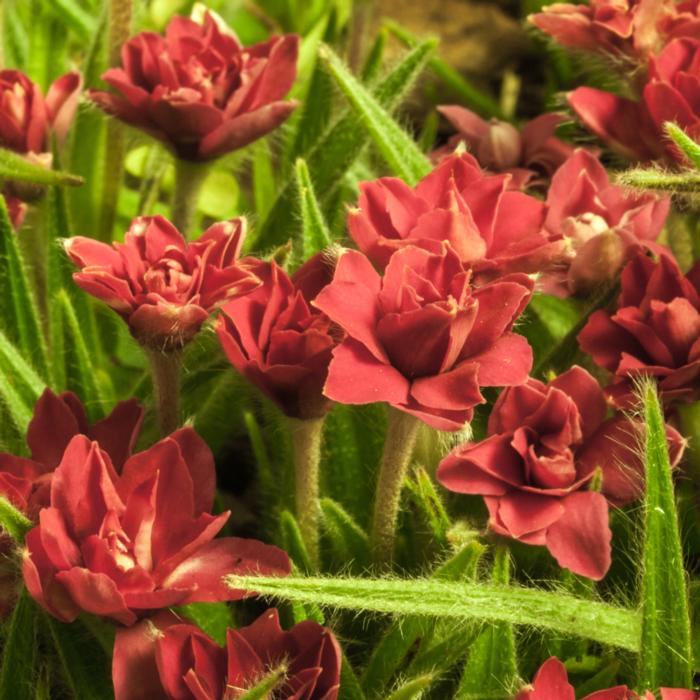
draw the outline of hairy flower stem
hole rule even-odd
[[[198,196],[208,171],[208,164],[176,159],[175,164],[175,185],[171,209],[171,218],[172,222],[185,238],[189,239],[196,215]]]
[[[295,506],[297,520],[312,568],[317,571],[319,565],[319,472],[323,426],[324,418],[306,419],[289,418],[288,423],[292,439],[295,471]]]
[[[412,416],[396,409],[390,408],[388,425],[383,454],[380,466],[376,491],[371,536],[371,547],[374,564],[379,568],[388,568],[392,561],[397,525],[401,491],[420,425],[420,421]]]
[[[147,352],[151,365],[154,395],[158,424],[161,436],[165,437],[180,427],[180,381],[182,362],[182,350],[162,351],[148,349]]]

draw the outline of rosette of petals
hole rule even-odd
[[[154,350],[173,350],[181,348],[194,337],[213,309],[232,297],[249,292],[260,284],[259,280],[237,262],[246,231],[246,220],[241,218],[214,224],[196,241],[188,243],[172,224],[161,216],[139,217],[133,221],[123,243],[106,244],[89,238],[77,237],[65,240],[65,248],[72,261],[82,269],[72,277],[81,288],[107,304],[124,318],[132,334],[142,344]]]
[[[192,161],[207,161],[242,147],[272,131],[285,121],[296,106],[296,102],[283,100],[295,80],[299,38],[295,35],[283,35],[245,48],[232,30],[219,24],[211,13],[205,12],[202,24],[178,15],[171,20],[163,36],[150,32],[143,32],[129,40],[122,48],[122,66],[107,71],[102,77],[117,93],[92,90],[89,97],[104,111],[164,142],[181,159]]]
[[[447,489],[461,493],[482,495],[489,510],[491,528],[497,533],[529,544],[546,546],[561,566],[593,579],[602,579],[610,565],[610,533],[606,497],[619,506],[639,497],[643,488],[643,466],[634,449],[643,428],[627,418],[605,419],[606,404],[603,392],[594,378],[579,366],[574,367],[547,384],[530,378],[526,384],[506,389],[498,399],[489,418],[488,435],[483,441],[458,447],[440,463],[437,478]],[[684,441],[674,429],[668,428],[674,463],[680,461]],[[596,470],[600,470],[603,494],[585,490]]]
[[[603,283],[613,280],[625,262],[647,247],[659,252],[667,250],[654,243],[662,229],[670,207],[670,200],[650,193],[634,194],[610,183],[606,170],[595,156],[579,148],[555,173],[548,192],[545,228],[553,238],[562,237],[565,243],[560,255],[542,277],[540,281],[546,291],[563,296],[574,293],[584,293]]]
[[[330,282],[334,266],[320,254],[313,257],[290,278],[276,263],[260,261],[246,262],[246,267],[262,281],[261,286],[249,294],[232,300],[222,307],[223,314],[217,322],[217,332],[222,346],[231,364],[248,380],[274,401],[287,416],[302,419],[319,418],[330,409],[330,402],[322,393],[338,331],[331,332],[331,321],[311,304],[323,287]]]
[[[335,700],[338,695],[342,656],[339,644],[330,630],[310,620],[299,623],[286,632],[281,628],[277,609],[269,609],[247,627],[227,630],[226,647],[222,648],[195,626],[183,623],[170,613],[161,613],[152,621],[148,620],[117,632],[113,660],[113,677],[116,700],[233,700],[240,697],[269,673],[281,672],[280,682],[273,694],[278,700]]]
[[[232,590],[223,582],[223,576],[233,573],[287,574],[290,564],[285,552],[255,540],[234,538],[213,539],[230,514],[210,515],[215,489],[215,471],[211,451],[192,429],[185,428],[127,460],[118,476],[108,454],[82,434],[70,441],[51,483],[50,506],[39,511],[39,524],[27,534],[23,568],[24,581],[30,594],[45,609],[62,621],[73,621],[82,610],[129,625],[151,610],[194,602],[230,600],[243,597],[245,592]]]
[[[516,696],[515,700],[575,700],[576,696],[574,688],[569,682],[566,667],[555,657],[550,657],[538,670],[532,684],[525,688]],[[625,685],[597,691],[585,696],[580,700],[655,700],[655,695],[649,691],[640,696]],[[698,700],[700,693],[692,690],[665,688],[660,689],[661,700]]]
[[[472,156],[465,153],[447,157],[413,189],[397,178],[384,178],[360,184],[361,193],[358,208],[349,210],[348,223],[350,234],[358,246],[376,266],[385,267],[393,252],[406,246],[417,246],[435,253],[440,252],[443,241],[447,241],[462,260],[487,277],[514,271],[534,272],[552,257],[554,251],[542,229],[544,206],[540,201],[523,193],[510,189],[511,175],[486,175]]]
[[[462,141],[484,169],[496,173],[508,173],[512,175],[511,188],[516,189],[536,185],[548,180],[551,175],[573,151],[573,147],[555,136],[555,130],[566,118],[562,115],[551,113],[543,114],[526,123],[519,129],[507,122],[495,119],[485,120],[469,109],[459,106],[442,106],[437,109],[458,132],[448,140],[448,145],[435,151],[431,156],[437,160],[452,153]]]
[[[666,404],[675,401],[697,401],[700,396],[700,263],[684,276],[673,259],[663,255],[656,262],[644,255],[639,255],[627,264],[621,276],[621,291],[615,312],[600,310],[593,313],[578,338],[581,349],[592,356],[595,362],[611,372],[613,376],[607,391],[618,405],[626,406],[632,402],[632,381],[636,376],[649,375],[657,379],[662,398]]]
[[[471,418],[473,406],[483,402],[480,387],[518,384],[524,382],[532,365],[532,351],[525,338],[512,332],[512,326],[530,300],[533,282],[524,274],[513,274],[476,288],[472,286],[472,272],[448,243],[440,243],[437,253],[413,246],[405,246],[392,255],[382,278],[375,270],[366,256],[347,249],[339,256],[333,281],[319,293],[314,304],[344,330],[347,336],[334,351],[324,392],[330,399],[347,404],[385,402],[420,419],[439,430],[457,430]]]

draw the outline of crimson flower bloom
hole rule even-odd
[[[76,283],[87,292],[106,303],[126,320],[133,336],[142,344],[157,350],[181,349],[197,333],[213,308],[236,295],[247,293],[259,285],[259,280],[236,262],[247,231],[244,218],[213,224],[196,242],[188,243],[172,224],[160,216],[135,218],[125,236],[125,243],[108,244],[84,237],[74,237],[65,241],[65,248],[72,261],[82,269],[73,276]]]
[[[573,151],[573,147],[554,136],[557,127],[565,118],[561,115],[550,113],[543,114],[526,123],[519,129],[509,123],[495,119],[485,120],[470,110],[459,106],[442,106],[437,109],[450,122],[457,132],[448,142],[446,146],[435,151],[431,156],[438,160],[454,151],[463,140],[483,168],[496,173],[507,172],[513,176],[511,187],[516,190],[542,179],[546,180],[566,159]]]
[[[672,258],[663,256],[656,262],[640,254],[626,265],[621,277],[622,288],[614,314],[604,310],[595,311],[578,337],[580,348],[592,356],[594,361],[611,372],[613,376],[608,392],[617,404],[625,406],[632,400],[631,381],[635,376],[650,375],[657,378],[664,401],[697,401],[700,397],[699,379],[700,375],[700,263],[684,276]]]
[[[285,414],[294,418],[306,419],[324,416],[331,404],[322,393],[335,340],[331,332],[331,321],[310,304],[332,277],[333,267],[320,254],[313,257],[291,278],[274,262],[254,261],[245,265],[262,281],[262,285],[248,295],[234,299],[222,307],[224,314],[218,319],[217,332],[224,351],[233,366],[278,405]]]
[[[490,526],[496,533],[535,545],[545,545],[561,566],[593,579],[602,579],[610,565],[610,537],[607,497],[619,506],[640,496],[643,485],[643,467],[633,449],[642,427],[626,418],[605,419],[606,404],[603,392],[594,378],[579,366],[574,367],[547,384],[531,379],[525,384],[506,389],[499,397],[489,418],[487,438],[478,443],[470,443],[457,448],[440,463],[437,478],[449,490],[461,493],[482,495],[490,513]],[[674,462],[680,461],[684,441],[675,430],[669,428]],[[601,469],[603,494],[584,490],[597,469]]]
[[[473,406],[484,401],[479,387],[518,384],[525,380],[532,364],[532,352],[525,338],[512,332],[512,326],[531,298],[532,282],[526,275],[514,274],[477,288],[472,287],[472,271],[465,267],[449,244],[443,242],[435,253],[413,246],[404,247],[392,256],[382,279],[363,254],[346,249],[339,257],[333,281],[320,292],[313,304],[345,330],[347,336],[334,351],[324,392],[330,399],[347,404],[385,402],[422,420],[437,429],[456,430],[471,418]]]
[[[568,676],[565,666],[555,657],[551,657],[540,666],[532,684],[524,689],[516,696],[515,700],[576,700],[575,690],[568,681]],[[655,700],[654,694],[648,691],[642,697],[626,686],[622,685],[592,693],[585,696],[580,700]],[[692,690],[661,688],[661,700],[698,700],[700,693]]]
[[[290,567],[288,556],[279,549],[254,540],[234,538],[213,539],[230,514],[210,515],[215,489],[215,472],[212,454],[202,439],[191,428],[185,428],[128,459],[118,476],[107,453],[81,434],[70,441],[51,483],[50,506],[39,511],[39,524],[27,534],[23,570],[26,587],[38,603],[61,621],[73,621],[82,610],[129,625],[153,609],[202,601],[219,601],[242,598],[245,592],[232,590],[222,580],[227,573],[288,574]]]
[[[563,237],[565,242],[560,255],[546,272],[541,281],[546,291],[563,296],[573,293],[587,292],[599,284],[613,279],[626,261],[646,246],[658,251],[666,250],[653,243],[660,233],[669,210],[671,200],[648,193],[636,195],[610,183],[606,170],[595,156],[579,148],[555,173],[548,192],[545,228],[553,237]]]
[[[241,696],[270,672],[286,667],[285,679],[273,692],[277,700],[335,700],[338,695],[342,655],[338,642],[330,630],[310,620],[299,623],[286,632],[281,629],[277,609],[269,609],[249,626],[227,630],[226,649],[222,648],[195,626],[181,623],[172,613],[161,613],[152,620],[146,620],[132,627],[119,629],[115,641],[112,669],[116,700],[232,700]]]
[[[635,101],[589,87],[578,88],[569,95],[569,103],[586,127],[598,136],[613,149],[634,160],[664,159],[672,163],[685,164],[686,158],[665,135],[663,128],[665,121],[676,122],[694,138],[700,138],[700,41],[693,39],[676,39],[668,44],[659,55],[651,58],[649,64],[649,80],[643,89],[640,103]]]
[[[541,12],[530,16],[528,20],[564,47],[638,60],[643,60],[651,53],[657,53],[670,39],[686,36],[700,38],[700,19],[698,11],[698,0],[679,2],[674,0],[592,0],[587,4],[555,3],[544,7]]]
[[[109,69],[102,77],[121,95],[92,90],[90,96],[104,111],[164,142],[183,160],[206,161],[242,147],[263,136],[283,123],[296,106],[296,102],[283,100],[295,80],[299,38],[295,35],[285,35],[245,48],[230,29],[221,27],[208,11],[201,24],[184,17],[175,17],[170,21],[164,37],[151,32],[143,32],[129,40],[122,48],[122,67]]]
[[[544,215],[544,205],[534,198],[510,189],[511,175],[486,176],[472,155],[466,154],[448,156],[414,188],[395,178],[384,178],[360,184],[361,194],[358,208],[349,210],[348,223],[350,234],[358,246],[376,266],[385,267],[394,251],[407,246],[418,246],[439,255],[443,241],[448,241],[463,262],[492,275],[515,271],[534,272],[553,256],[551,247],[541,229]]]

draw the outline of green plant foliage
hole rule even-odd
[[[37,654],[36,628],[39,612],[37,606],[26,591],[22,589],[10,618],[6,624],[0,673],[0,697],[16,700],[34,700],[37,671],[35,667]]]

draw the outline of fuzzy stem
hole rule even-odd
[[[168,351],[160,351],[148,349],[147,353],[150,359],[153,382],[153,388],[157,414],[158,424],[161,436],[165,437],[175,431],[180,425],[180,379],[182,363],[182,351],[178,350]]]
[[[196,215],[198,196],[208,171],[208,164],[176,159],[175,164],[175,185],[171,209],[171,218],[172,222],[185,238],[189,239]]]
[[[306,419],[287,418],[292,438],[295,470],[295,498],[297,522],[313,569],[318,570],[319,563],[319,472],[323,426],[324,418]]]
[[[420,421],[412,416],[396,409],[390,408],[388,424],[383,454],[380,466],[376,492],[371,537],[371,544],[373,560],[378,567],[387,568],[391,563],[396,533],[401,491],[420,425]]]

